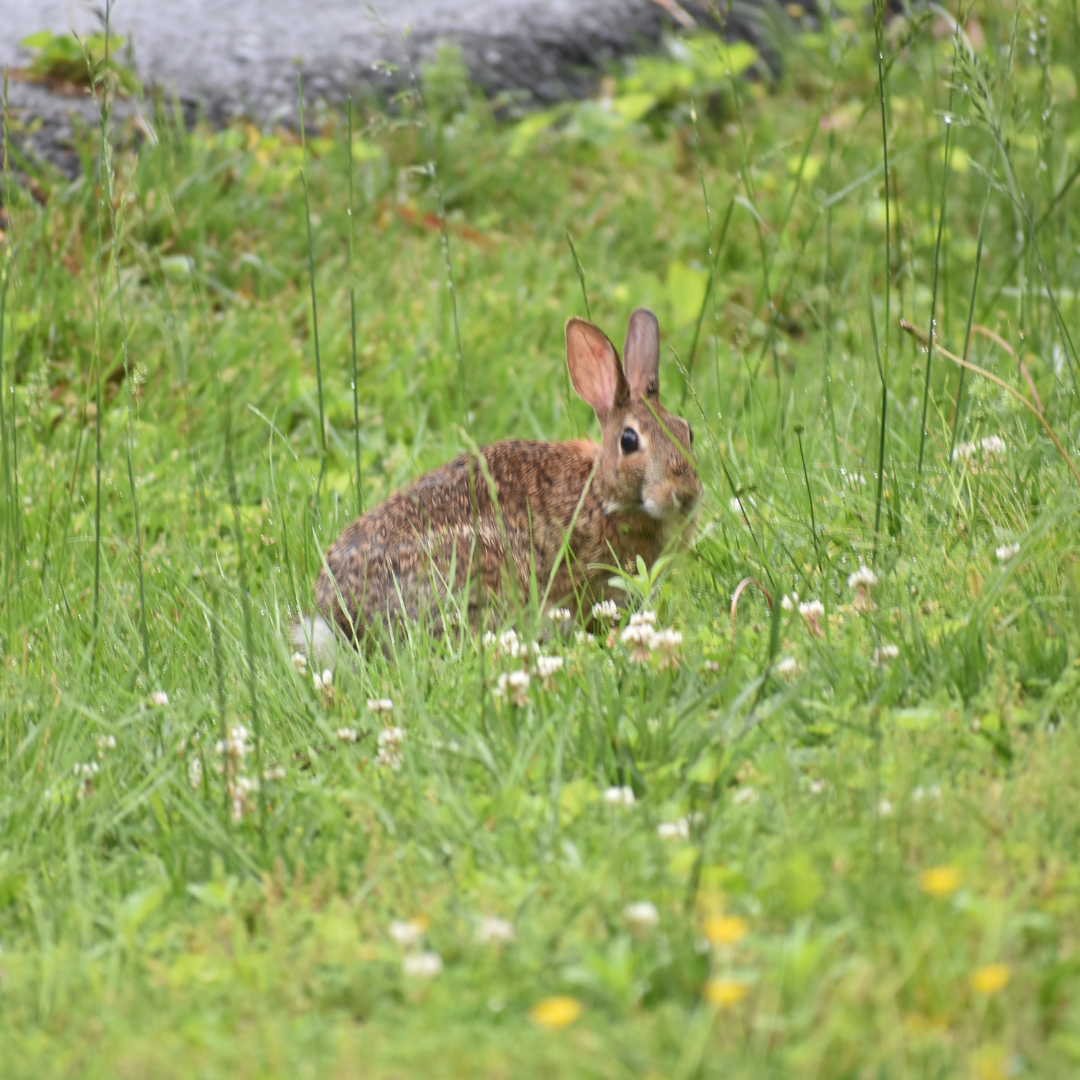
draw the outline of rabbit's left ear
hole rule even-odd
[[[624,367],[632,399],[647,398],[658,401],[659,385],[658,379],[659,357],[659,331],[658,322],[653,312],[640,307],[631,314],[623,353]]]

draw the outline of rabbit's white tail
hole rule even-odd
[[[290,627],[290,640],[293,646],[306,658],[313,668],[334,670],[338,643],[337,636],[332,626],[318,613],[312,616],[303,617],[294,621]]]

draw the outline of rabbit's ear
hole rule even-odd
[[[602,423],[616,405],[628,401],[628,388],[615,348],[603,332],[586,320],[574,317],[567,321],[565,332],[568,370],[575,389],[579,396],[593,408]]]
[[[635,400],[647,397],[654,400],[658,399],[659,337],[658,321],[652,311],[639,307],[631,314],[624,349],[625,372],[631,395]]]

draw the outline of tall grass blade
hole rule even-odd
[[[577,251],[572,235],[568,230],[564,230],[564,235],[570,250],[572,258],[580,286],[587,319],[591,322],[592,318],[587,292],[585,272]]]
[[[327,465],[327,448],[320,346],[319,339],[318,320],[309,193],[304,168],[300,168],[300,176],[304,197],[308,263],[313,327],[313,340],[316,368],[317,393],[319,420],[320,471],[314,496],[316,509],[318,506],[322,483]],[[298,84],[300,123],[303,159],[306,165],[306,141],[301,74],[298,70]]]
[[[363,502],[361,476],[360,438],[359,419],[355,292],[354,257],[354,179],[353,156],[353,122],[352,99],[350,94],[347,103],[348,128],[349,216],[349,245],[348,249],[350,288],[350,309],[352,388],[354,415],[354,445],[356,488],[357,514],[363,515]]]

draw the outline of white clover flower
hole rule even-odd
[[[876,605],[871,596],[871,591],[878,583],[878,579],[873,570],[865,566],[860,567],[848,577],[848,584],[856,593],[853,605],[856,610],[868,612],[875,610]]]
[[[997,561],[1003,563],[1008,561],[1020,553],[1020,543],[1012,543],[1012,544],[996,547],[995,554]]]
[[[678,651],[684,638],[680,631],[670,628],[654,631],[649,642],[649,649],[660,656],[659,671],[668,668],[678,668]]]
[[[482,637],[482,644],[484,648],[490,648],[495,645],[497,639],[495,634],[490,631],[486,631]]]
[[[296,670],[302,675],[307,675],[307,659],[305,654],[300,651],[292,653],[291,661]]]
[[[809,789],[810,793],[816,795],[821,794],[826,789],[827,785],[823,779],[816,778],[810,782]]]
[[[382,730],[379,734],[377,740],[378,751],[376,757],[376,765],[390,768],[394,770],[399,770],[403,762],[402,744],[405,737],[404,731],[399,727],[393,727]]]
[[[794,591],[792,595],[785,594],[782,598],[781,603],[782,610],[789,612],[793,611],[798,601],[798,593]]]
[[[324,688],[321,673],[315,672],[312,676],[312,681],[314,689],[318,692],[321,692]]]
[[[650,901],[639,901],[625,905],[622,913],[625,920],[632,930],[637,933],[645,933],[654,928],[659,920],[659,914],[655,904]]]
[[[228,784],[228,792],[232,807],[232,815],[233,821],[238,823],[243,820],[244,813],[252,809],[252,803],[250,797],[251,792],[257,789],[257,783],[245,776],[239,774]]]
[[[249,732],[243,725],[233,725],[228,730],[226,739],[218,741],[215,746],[216,753],[224,755],[236,763],[241,763],[251,749],[247,741]]]
[[[527,647],[520,640],[515,630],[511,628],[500,635],[498,639],[497,651],[508,655],[512,658],[518,658]]]
[[[894,644],[885,644],[875,649],[872,658],[872,666],[876,668],[886,666],[890,661],[899,657],[899,648]]]
[[[74,776],[82,776],[86,778],[91,778],[98,773],[100,767],[98,762],[89,762],[85,763],[77,763],[74,767]]]
[[[879,803],[877,808],[879,816],[884,817],[890,816],[893,812],[894,808],[890,800],[886,798],[882,798]]]
[[[736,788],[732,796],[732,801],[734,805],[753,805],[759,800],[759,793],[756,788],[748,785],[741,785]]]
[[[690,834],[690,823],[688,818],[684,817],[672,822],[664,822],[659,824],[657,828],[657,833],[660,839],[665,840],[684,840],[689,838]]]
[[[620,636],[622,642],[630,647],[630,655],[632,660],[638,663],[646,663],[649,658],[655,632],[649,624],[636,624],[632,623],[623,630]]]
[[[547,615],[550,620],[554,622],[563,622],[572,619],[572,612],[566,608],[553,608],[548,611]]]
[[[345,743],[356,743],[359,738],[359,734],[356,729],[348,727],[342,727],[337,729],[336,734],[338,739]]]
[[[953,457],[956,459],[967,460],[975,456],[977,452],[977,445],[973,442],[962,442],[956,446]]]
[[[921,786],[914,788],[911,795],[912,800],[916,802],[920,802],[927,798],[934,799],[939,799],[942,793],[940,785],[935,784],[926,789]]]
[[[785,678],[790,678],[796,675],[800,669],[800,665],[797,659],[793,657],[785,657],[778,661],[775,667],[778,674]]]
[[[980,442],[980,446],[985,456],[992,457],[1005,457],[1008,448],[1004,439],[997,435],[984,437]]]
[[[191,759],[188,766],[188,781],[191,788],[197,790],[202,786],[203,772],[202,760],[196,756]]]
[[[390,937],[399,945],[405,948],[411,948],[421,940],[424,934],[424,927],[416,920],[395,920],[390,923],[388,930]]]
[[[553,676],[559,672],[564,665],[564,658],[557,656],[547,656],[541,655],[536,658],[535,665],[535,673],[542,681],[545,687],[549,687]]]
[[[799,603],[799,613],[804,618],[811,633],[819,637],[824,636],[821,621],[825,613],[824,605],[820,600]]]
[[[705,672],[712,674],[718,673],[720,669],[720,665],[718,661],[712,660],[706,660],[703,665]]]
[[[635,803],[635,796],[632,788],[628,786],[614,786],[604,790],[603,797],[605,801],[612,806],[626,808],[632,807]]]
[[[431,951],[407,954],[403,959],[403,972],[407,978],[430,980],[438,976],[443,971],[443,960],[438,953]]]
[[[495,696],[508,698],[515,707],[523,707],[529,703],[528,692],[530,676],[527,671],[518,671],[501,674],[493,692]]]
[[[265,769],[263,775],[264,780],[271,782],[281,781],[286,777],[286,770],[283,764],[274,764]]]
[[[510,922],[502,918],[493,916],[484,916],[480,921],[476,930],[476,940],[482,944],[504,944],[513,940],[516,935],[515,926]]]
[[[655,627],[656,623],[656,616],[655,612],[649,610],[645,610],[640,612],[631,614],[629,624],[630,627],[643,626]]]
[[[153,691],[149,696],[149,705],[157,707],[166,707],[169,703],[168,693],[162,690]]]
[[[98,737],[96,744],[99,750],[108,750],[115,749],[117,745],[116,736],[111,735],[102,735]]]
[[[367,699],[367,706],[369,710],[375,713],[390,713],[393,709],[393,701],[388,698],[380,698],[378,699]]]
[[[865,476],[861,473],[855,472],[845,474],[845,483],[852,488],[856,488],[860,486],[865,486],[866,482]]]
[[[591,614],[594,619],[610,621],[618,621],[621,614],[614,600],[609,599],[592,604]]]
[[[596,640],[593,634],[578,630],[575,633],[575,643],[581,645],[591,643]]]

